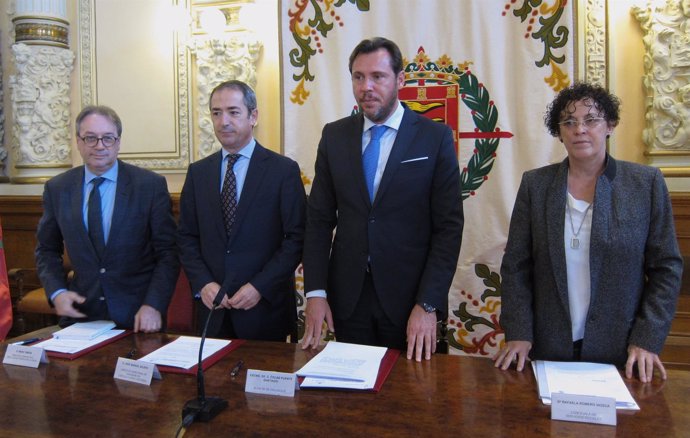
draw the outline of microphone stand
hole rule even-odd
[[[182,412],[183,423],[188,423],[187,426],[195,421],[204,422],[208,422],[216,416],[228,406],[228,401],[219,397],[206,397],[205,392],[205,387],[202,363],[202,353],[208,327],[213,311],[216,310],[222,298],[225,294],[220,290],[214,301],[211,309],[205,323],[201,338],[199,352],[197,370],[197,397],[186,402]]]

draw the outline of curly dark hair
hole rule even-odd
[[[581,82],[577,82],[572,85],[560,91],[554,100],[549,104],[544,118],[544,122],[550,134],[555,137],[559,137],[560,133],[559,124],[562,120],[562,116],[568,113],[568,107],[570,104],[578,101],[587,100],[591,101],[595,109],[603,113],[603,116],[609,126],[617,126],[620,118],[620,99],[614,95],[610,93],[604,88],[598,85]]]

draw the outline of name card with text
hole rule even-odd
[[[119,357],[114,374],[114,378],[118,379],[146,385],[150,385],[152,378],[161,379],[161,375],[154,363]]]
[[[49,363],[48,359],[44,349],[39,347],[24,346],[24,345],[9,344],[6,351],[3,361],[4,364],[8,364],[28,367],[37,368],[40,363]]]
[[[616,402],[615,398],[577,395],[561,393],[552,393],[551,398],[552,403],[551,416],[551,420],[562,420],[567,421],[611,425],[616,426]]]
[[[296,374],[292,373],[273,372],[249,369],[247,372],[247,377],[245,387],[245,392],[271,395],[275,395],[287,397],[294,397],[295,389],[299,390],[299,386]]]

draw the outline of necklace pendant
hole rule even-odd
[[[571,240],[570,245],[572,249],[579,249],[580,243],[578,238],[574,237]]]

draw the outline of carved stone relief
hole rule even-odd
[[[690,0],[667,0],[663,3],[649,3],[644,7],[633,7],[632,12],[644,31],[643,42],[645,47],[643,83],[646,91],[646,127],[643,132],[643,139],[653,160],[657,157],[664,157],[664,164],[671,165],[675,155],[678,164],[687,164],[687,157],[690,153]]]
[[[191,49],[196,61],[196,75],[199,139],[196,154],[196,159],[204,158],[220,148],[216,140],[208,106],[210,94],[214,87],[224,81],[232,79],[240,80],[255,88],[256,84],[256,64],[262,47],[259,41],[247,41],[239,37],[218,38],[202,37],[194,37],[191,43]]]
[[[607,87],[607,73],[606,64],[607,60],[606,45],[606,25],[605,4],[604,0],[587,0],[584,12],[584,46],[581,47],[585,54],[584,79],[588,82],[597,84],[604,87]]]
[[[70,138],[69,130],[70,116],[70,75],[73,68],[74,55],[70,50],[58,47],[14,44],[12,50],[17,74],[11,75],[9,81],[14,119],[12,148],[13,152],[13,161],[15,169],[30,168],[59,168],[71,165]],[[21,180],[24,176],[21,171],[16,180],[20,182],[34,182]],[[30,178],[34,179],[39,176],[33,171]]]
[[[7,150],[4,145],[4,124],[5,120],[4,111],[4,105],[0,104],[0,181],[6,180],[7,173],[6,170],[7,163],[6,160],[8,155]],[[0,74],[0,102],[1,104],[4,100],[3,81],[2,74]],[[2,57],[0,53],[0,72],[2,72]],[[0,43],[3,35],[0,32]]]

